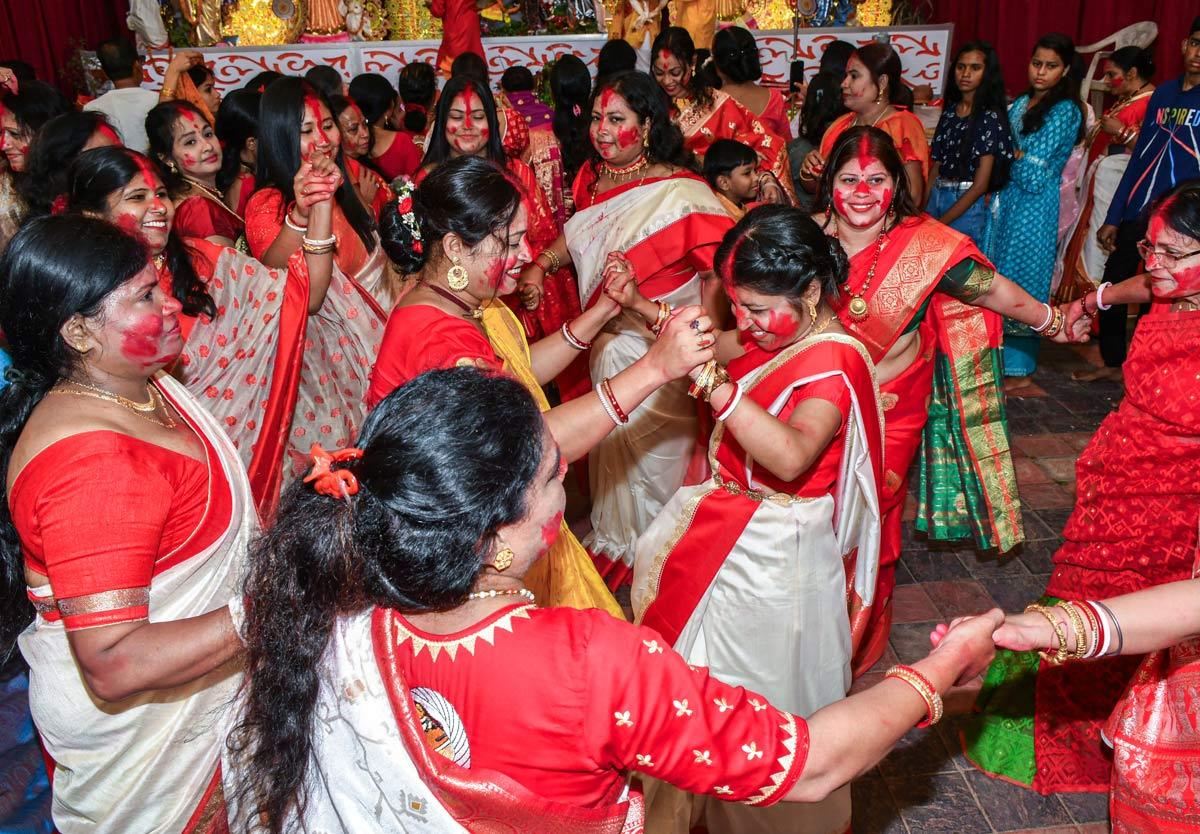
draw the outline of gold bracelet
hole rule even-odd
[[[1065,611],[1074,631],[1075,646],[1070,659],[1078,660],[1083,658],[1087,652],[1087,644],[1084,621],[1080,612],[1071,602],[1063,600],[1056,603],[1054,607],[1058,607]]]
[[[550,262],[549,266],[543,267],[544,273],[553,273],[558,271],[561,266],[561,262],[555,251],[551,249],[546,249],[539,253],[535,260],[540,264],[540,260],[543,255],[547,256]]]
[[[1049,664],[1057,666],[1064,662],[1072,654],[1067,651],[1065,630],[1062,625],[1054,615],[1050,608],[1037,604],[1031,604],[1024,609],[1026,613],[1035,611],[1043,615],[1049,622],[1054,632],[1058,645],[1057,651],[1052,655],[1047,651],[1040,651],[1039,656]]]
[[[301,247],[304,254],[317,255],[322,255],[332,253],[335,248],[334,244],[312,244],[302,241]]]
[[[661,334],[661,331],[666,322],[670,317],[672,311],[670,305],[664,301],[658,301],[659,309],[654,323],[650,327],[651,331],[656,337]]]
[[[926,703],[927,713],[926,719],[916,725],[919,727],[927,727],[938,723],[944,715],[944,707],[941,697],[928,679],[911,667],[903,665],[896,665],[887,670],[884,675],[884,679],[895,678],[903,681],[914,688]]]

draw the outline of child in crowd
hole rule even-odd
[[[719,138],[711,146],[705,156],[703,167],[703,175],[726,209],[735,220],[739,220],[760,197],[760,176],[757,170],[758,158],[754,149],[739,141]]]

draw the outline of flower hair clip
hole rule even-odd
[[[304,483],[312,483],[316,492],[334,498],[347,498],[358,493],[359,487],[357,479],[353,473],[345,469],[332,470],[333,464],[361,459],[363,455],[362,450],[352,447],[328,452],[315,442],[309,451],[314,463],[309,474],[303,479]]]
[[[581,115],[582,110],[579,104],[574,104],[572,107],[572,112],[573,116],[578,117]]]
[[[397,203],[397,212],[402,222],[409,231],[413,240],[413,250],[418,254],[423,254],[423,247],[420,224],[413,210],[413,197],[416,187],[412,180],[407,177],[399,177],[392,184]]]

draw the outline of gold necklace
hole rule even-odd
[[[87,397],[113,403],[130,411],[145,420],[168,429],[174,429],[178,424],[171,416],[161,395],[153,386],[147,385],[148,400],[144,403],[138,403],[121,395],[93,386],[73,380],[63,381],[82,390],[74,390],[58,387],[54,388],[51,393]],[[161,420],[154,413],[161,408],[163,415]]]
[[[875,127],[887,112],[887,110],[891,107],[890,103],[885,106],[871,123],[869,127]],[[854,122],[854,126],[866,126],[864,121],[860,121],[861,116],[856,116]]]
[[[615,167],[611,166],[606,162],[601,163],[604,172],[615,184],[622,184],[631,180],[633,175],[649,167],[649,162],[643,153],[634,162],[627,166],[621,167]],[[626,176],[630,179],[622,180],[617,178]]]
[[[864,296],[870,287],[874,277],[880,255],[886,240],[887,223],[886,218],[877,237],[875,249],[865,280],[859,290],[855,292],[850,289],[848,280],[842,286],[845,292],[851,295],[847,308],[852,318],[856,321],[861,321],[867,318],[869,314],[869,308]],[[833,238],[839,239],[835,219]]]
[[[202,196],[206,197],[217,204],[226,211],[238,219],[243,219],[233,209],[229,208],[224,201],[223,195],[216,189],[208,186],[184,174],[181,178],[192,187],[199,190]]]

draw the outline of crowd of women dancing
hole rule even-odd
[[[1120,831],[1193,830],[1197,794],[1163,786],[1200,782],[1195,722],[1162,723],[1189,706],[1179,694],[1195,676],[1200,616],[1192,570],[1197,548],[1196,379],[1200,379],[1200,185],[1184,185],[1156,204],[1145,249],[1148,274],[1118,292],[1156,305],[1138,329],[1125,375],[1129,393],[1080,458],[1079,497],[1046,599],[1023,614],[981,613],[936,628],[928,656],[849,696],[852,681],[879,662],[887,643],[906,497],[915,493],[918,531],[1004,553],[1022,544],[1022,517],[1005,416],[1005,374],[1031,374],[1039,340],[1084,341],[1100,298],[1048,305],[1060,177],[1084,122],[1067,73],[1074,47],[1063,36],[1042,37],[1030,58],[1030,88],[1006,111],[994,52],[978,41],[962,48],[931,149],[888,45],[831,46],[806,95],[795,140],[779,93],[762,87],[754,38],[736,27],[716,33],[711,56],[695,50],[685,29],[663,30],[647,75],[623,41],[606,46],[596,78],[570,54],[546,68],[553,108],[535,98],[529,72],[507,72],[496,95],[479,56],[461,55],[440,92],[431,66],[412,63],[398,77],[265,74],[221,98],[195,55],[177,55],[145,124],[148,153],[131,150],[101,113],[73,111],[51,86],[0,72],[6,227],[0,266],[0,327],[10,363],[0,401],[2,648],[17,644],[29,670],[31,710],[53,774],[53,821],[59,832],[456,831],[847,832],[850,784],[912,728],[940,720],[943,693],[988,671],[989,683],[1042,662],[1038,693],[1053,674],[1138,676],[1107,724],[1115,756],[1112,820]],[[1038,697],[974,739],[1036,721],[1075,720],[1072,755],[1094,756],[1101,718]],[[580,540],[563,517],[571,464],[592,505]],[[1128,144],[1130,129],[1104,120],[1092,144]],[[1031,749],[1001,744],[1010,765],[1041,769]],[[632,624],[612,593],[631,582]]]

